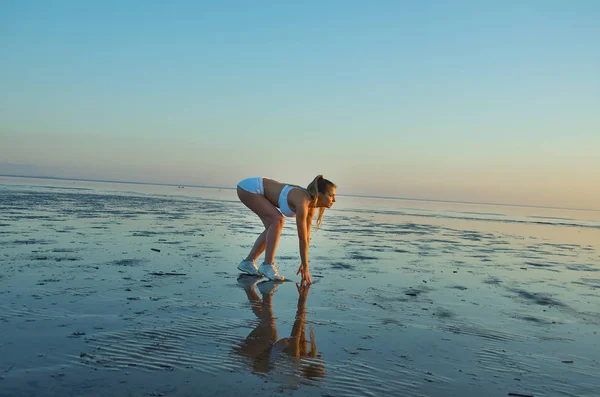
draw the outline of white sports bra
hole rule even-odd
[[[291,190],[295,188],[294,186],[286,185],[285,184],[281,191],[278,201],[279,206],[280,210],[284,216],[290,217],[294,217],[296,216],[295,212],[293,212],[289,206],[288,201],[288,195]]]

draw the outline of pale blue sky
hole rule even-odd
[[[374,1],[309,1],[305,2],[249,1],[198,2],[194,1],[0,1],[0,171],[27,165],[36,172],[61,176],[232,186],[245,176],[262,175],[304,185],[320,172],[338,184],[339,193],[559,206],[600,209],[600,49],[600,1]]]

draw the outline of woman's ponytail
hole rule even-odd
[[[319,179],[323,179],[323,175],[317,175],[312,182],[308,185],[307,190],[312,200],[313,205],[316,205],[318,200],[319,186]]]
[[[315,207],[318,203],[319,185],[323,185],[321,187],[323,190],[325,187],[330,185],[335,187],[335,185],[329,181],[325,180],[322,175],[317,175],[313,181],[308,185],[307,190],[312,200],[312,203]],[[325,209],[324,207],[319,208],[319,212],[315,227],[315,230],[318,231],[321,225],[323,216]]]

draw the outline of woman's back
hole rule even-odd
[[[309,197],[304,188],[294,185],[285,184],[269,178],[263,178],[264,188],[264,195],[271,203],[277,207],[282,207],[280,201],[282,190],[287,186],[294,187],[289,192],[287,196],[287,203],[292,211],[296,213],[296,206],[305,198]]]

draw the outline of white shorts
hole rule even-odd
[[[264,195],[264,191],[263,178],[261,177],[254,177],[248,178],[243,180],[236,185],[248,192],[261,195]]]

